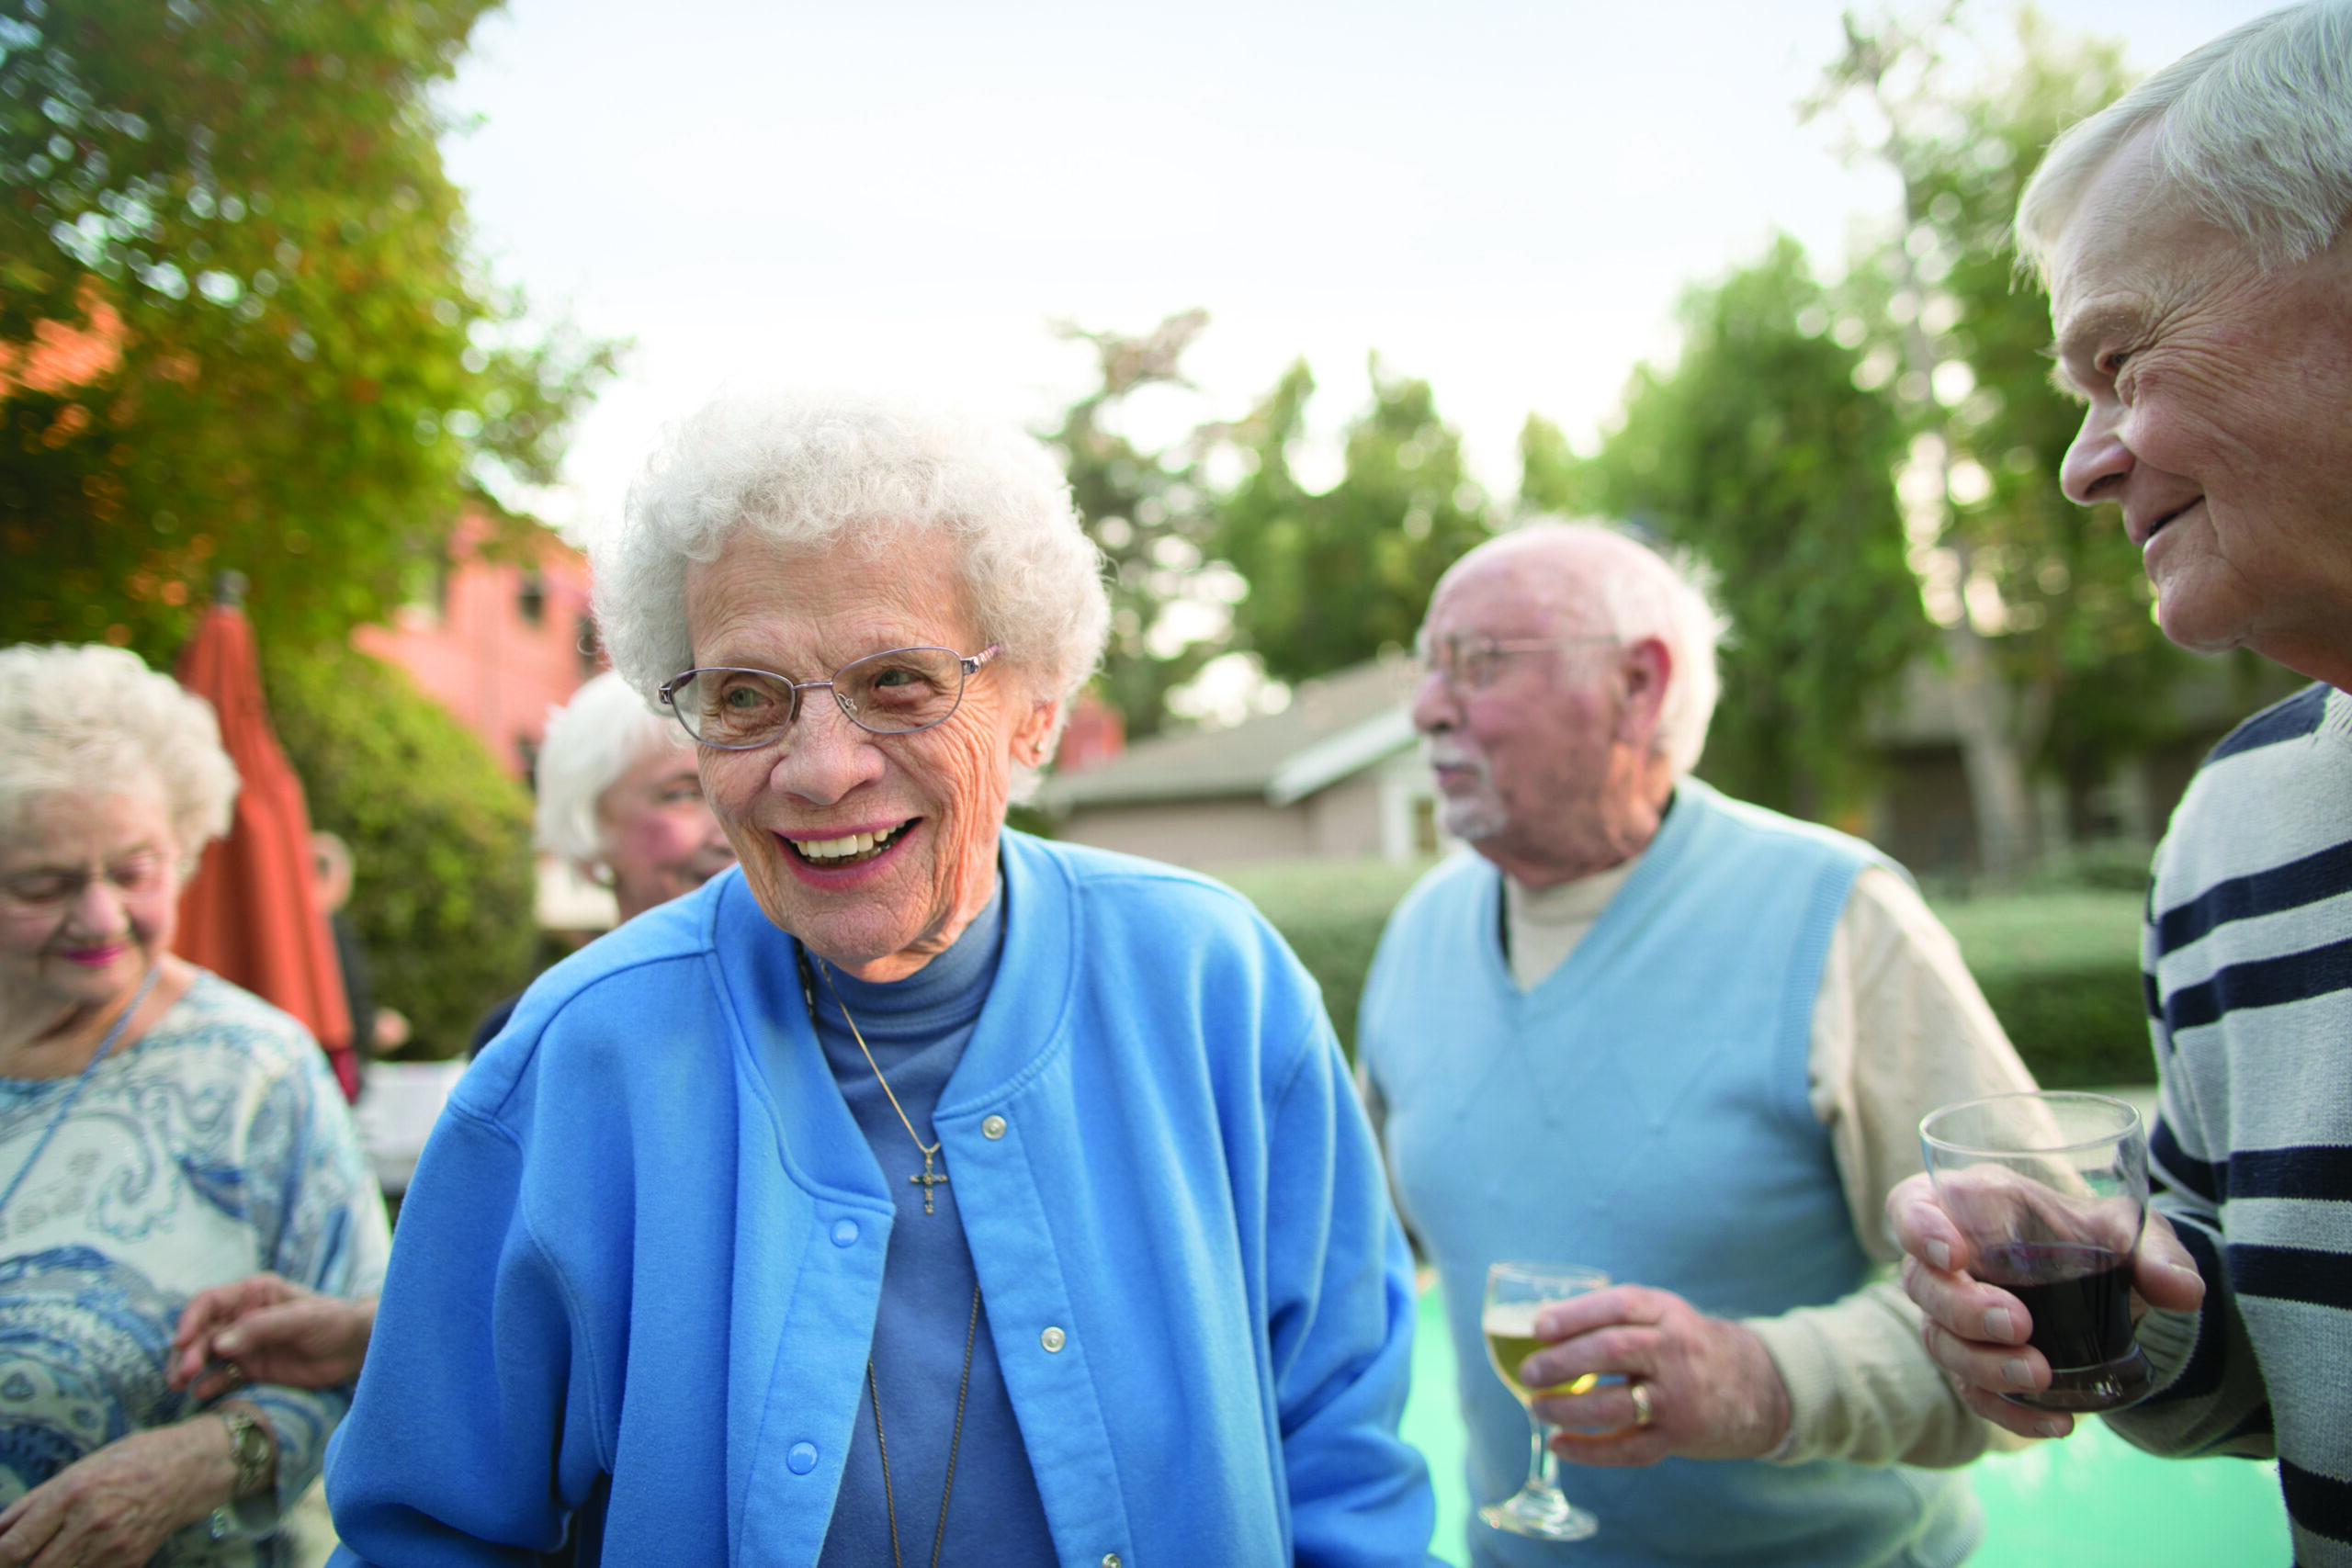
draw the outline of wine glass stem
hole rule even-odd
[[[1557,1494],[1556,1458],[1548,1446],[1550,1427],[1531,1412],[1531,1450],[1527,1487],[1530,1492]]]

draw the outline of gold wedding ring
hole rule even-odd
[[[1649,1427],[1655,1418],[1652,1395],[1646,1383],[1637,1381],[1629,1381],[1627,1386],[1634,1412],[1634,1426],[1638,1428]]]

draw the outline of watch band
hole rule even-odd
[[[261,1490],[266,1483],[275,1450],[274,1438],[263,1423],[248,1408],[229,1406],[213,1411],[227,1426],[235,1473],[233,1496],[240,1499]]]

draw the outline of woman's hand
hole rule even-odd
[[[174,1389],[193,1388],[198,1399],[212,1399],[249,1381],[311,1389],[334,1388],[356,1378],[371,1335],[376,1303],[373,1297],[355,1302],[318,1293],[273,1274],[264,1273],[198,1293],[183,1311],[174,1338],[175,1357],[167,1375]]]
[[[1674,1292],[1639,1286],[1616,1286],[1544,1307],[1536,1318],[1536,1336],[1553,1343],[1526,1359],[1521,1375],[1530,1388],[1562,1388],[1589,1375],[1623,1377],[1624,1382],[1537,1400],[1533,1411],[1543,1420],[1562,1429],[1550,1443],[1555,1453],[1580,1464],[1618,1467],[1650,1465],[1670,1456],[1702,1459],[1755,1458],[1772,1450],[1788,1429],[1792,1410],[1785,1386],[1760,1338],[1740,1323],[1702,1315]]]
[[[237,1472],[226,1424],[209,1413],[179,1424],[136,1433],[95,1450],[0,1511],[0,1562],[17,1568],[142,1568],[172,1534],[232,1500]]]

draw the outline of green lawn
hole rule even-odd
[[[2046,892],[1935,903],[1935,911],[1953,934],[1972,969],[2023,972],[2089,969],[2112,966],[2137,971],[2142,900],[2135,894],[2107,892]]]
[[[2274,1465],[2229,1460],[2167,1462],[2132,1450],[2096,1420],[2086,1423],[2074,1438],[1984,1460],[1971,1472],[1987,1519],[1984,1543],[1968,1561],[1972,1568],[2286,1568],[2292,1557]],[[1450,1563],[1465,1564],[1464,1527],[1469,1517],[1453,1360],[1438,1293],[1434,1286],[1422,1294],[1404,1434],[1429,1457],[1438,1497],[1438,1525],[1431,1550]],[[1574,1496],[1573,1467],[1563,1475],[1563,1488]]]

